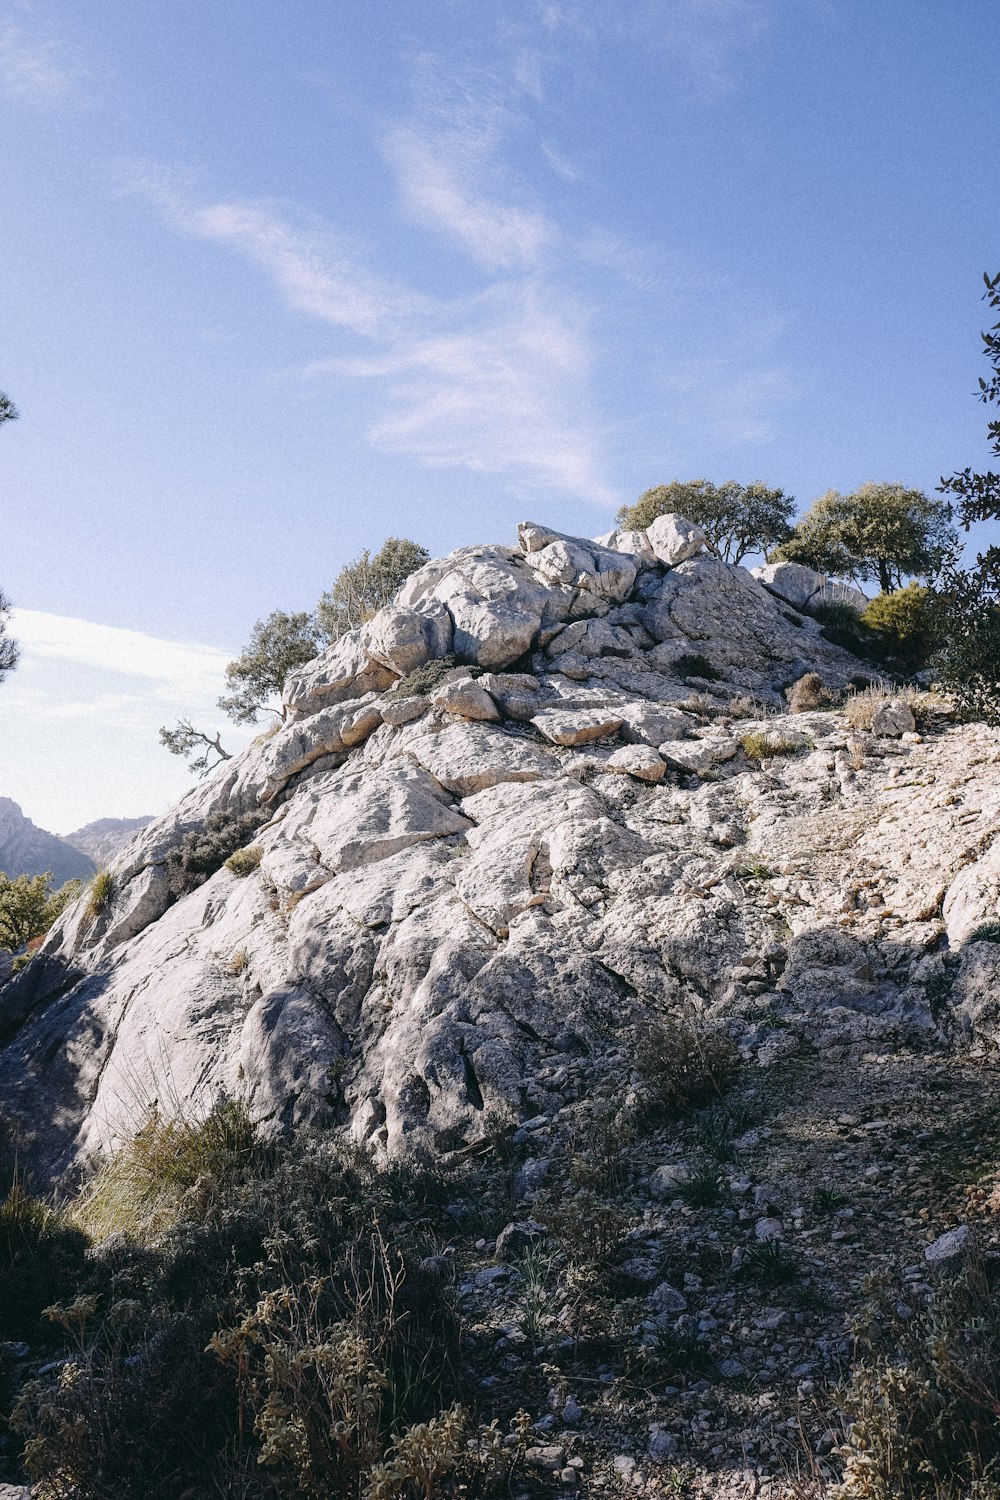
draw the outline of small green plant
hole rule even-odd
[[[751,860],[743,865],[739,873],[741,878],[750,880],[767,881],[774,878],[775,872],[769,865],[760,860]]]
[[[428,696],[447,674],[461,664],[455,655],[449,654],[430,661],[399,679],[391,688],[392,698],[420,696]],[[473,677],[478,677],[483,669],[469,665],[465,670]]]
[[[679,1185],[678,1194],[689,1207],[702,1208],[714,1206],[721,1200],[723,1188],[722,1180],[716,1162],[705,1161],[698,1164],[687,1179]]]
[[[246,878],[259,868],[264,852],[263,847],[259,844],[253,844],[238,849],[225,860],[225,868],[238,878]]]
[[[115,891],[115,877],[110,870],[104,869],[97,872],[92,879],[88,891],[87,913],[90,918],[95,919],[107,909],[113,898]]]
[[[520,1269],[522,1283],[520,1325],[522,1331],[533,1345],[538,1343],[544,1333],[547,1319],[555,1312],[555,1287],[559,1265],[557,1257],[550,1251],[538,1244],[529,1248],[521,1260]]]
[[[708,681],[721,680],[722,674],[706,656],[696,653],[684,653],[674,659],[670,665],[672,672],[683,678],[697,678]]]
[[[715,1102],[699,1113],[697,1119],[697,1135],[702,1148],[719,1163],[731,1161],[735,1154],[735,1142],[750,1126],[753,1118],[750,1106],[742,1101],[723,1100]]]
[[[812,747],[812,741],[802,736],[791,736],[776,732],[752,731],[742,737],[740,742],[744,753],[748,759],[759,762],[765,759],[786,756],[792,756]]]
[[[793,1253],[779,1240],[775,1239],[752,1244],[747,1251],[740,1267],[741,1278],[762,1287],[774,1287],[786,1285],[798,1279],[800,1272],[799,1264]]]
[[[1000,943],[1000,921],[982,923],[970,933],[966,940],[966,945],[982,942],[996,944]]]
[[[640,1028],[635,1041],[635,1064],[642,1080],[643,1094],[639,1113],[642,1123],[653,1128],[668,1121],[688,1115],[722,1097],[738,1076],[742,1061],[736,1044],[723,1032],[695,1026],[679,1018],[668,1018]]]
[[[827,1217],[846,1204],[847,1198],[837,1189],[827,1185],[820,1185],[814,1191],[810,1200],[810,1207],[814,1216],[819,1217]]]

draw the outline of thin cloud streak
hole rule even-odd
[[[233,655],[212,646],[166,640],[137,631],[101,625],[86,620],[18,608],[11,613],[11,632],[28,654],[124,676],[149,680],[156,696],[200,699],[221,689],[225,667]]]
[[[0,94],[14,105],[42,111],[50,111],[68,107],[86,107],[91,101],[90,92],[94,76],[79,50],[51,35],[45,35],[31,8],[19,6],[14,14],[22,19],[10,19],[0,24]]]

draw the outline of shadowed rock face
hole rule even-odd
[[[837,712],[782,717],[784,689],[809,669],[842,688],[862,667],[746,572],[705,553],[691,523],[678,516],[655,534],[623,533],[620,550],[524,523],[516,546],[464,548],[414,573],[393,604],[296,673],[286,687],[287,720],[142,831],[115,862],[113,900],[96,919],[79,904],[66,913],[36,962],[0,991],[0,1100],[8,1130],[40,1177],[66,1172],[135,1130],[151,1106],[202,1112],[222,1096],[240,1096],[277,1127],[337,1122],[374,1145],[435,1151],[477,1137],[490,1110],[555,1114],[568,1071],[583,1089],[635,1023],[676,1005],[723,1022],[763,1062],[799,1037],[845,1046],[931,1030],[947,940],[940,904],[955,881],[951,907],[966,934],[978,909],[969,870],[1000,825],[1000,743],[991,730],[965,729],[848,749],[854,734]],[[167,852],[219,810],[259,814],[260,866],[242,878],[224,867],[181,896],[167,871]],[[799,753],[747,757],[740,738],[752,730],[784,737]],[[968,983],[966,1016],[984,1015],[982,963]],[[983,773],[972,790],[965,764],[974,752]],[[424,670],[447,655],[460,665]]]
[[[57,836],[37,827],[31,820],[25,817],[17,803],[7,797],[0,797],[0,872],[14,878],[23,875],[33,876],[51,872],[54,885],[59,886],[72,879],[88,879],[97,867],[88,853]]]

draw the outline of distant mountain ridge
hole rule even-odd
[[[14,878],[23,875],[31,876],[51,872],[56,887],[72,879],[89,879],[95,872],[96,864],[85,850],[38,827],[24,815],[19,805],[10,798],[0,796],[0,872]]]
[[[83,853],[99,867],[109,864],[133,837],[153,820],[151,815],[131,818],[104,818],[96,820],[65,836],[65,842]]]

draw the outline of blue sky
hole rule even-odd
[[[210,710],[221,665],[272,607],[309,608],[345,562],[391,534],[411,535],[437,553],[471,541],[507,537],[525,515],[583,534],[608,529],[615,505],[670,477],[765,478],[807,502],[826,489],[891,478],[930,489],[945,470],[986,459],[985,413],[972,396],[980,372],[981,274],[998,266],[994,0],[619,0],[367,0],[88,1],[8,0],[0,26],[0,380],[23,414],[0,433],[0,584],[23,611],[24,664],[0,690],[1,788],[40,822],[63,832],[90,817],[158,810],[185,785],[185,770],[156,745],[155,725],[176,712]]]

